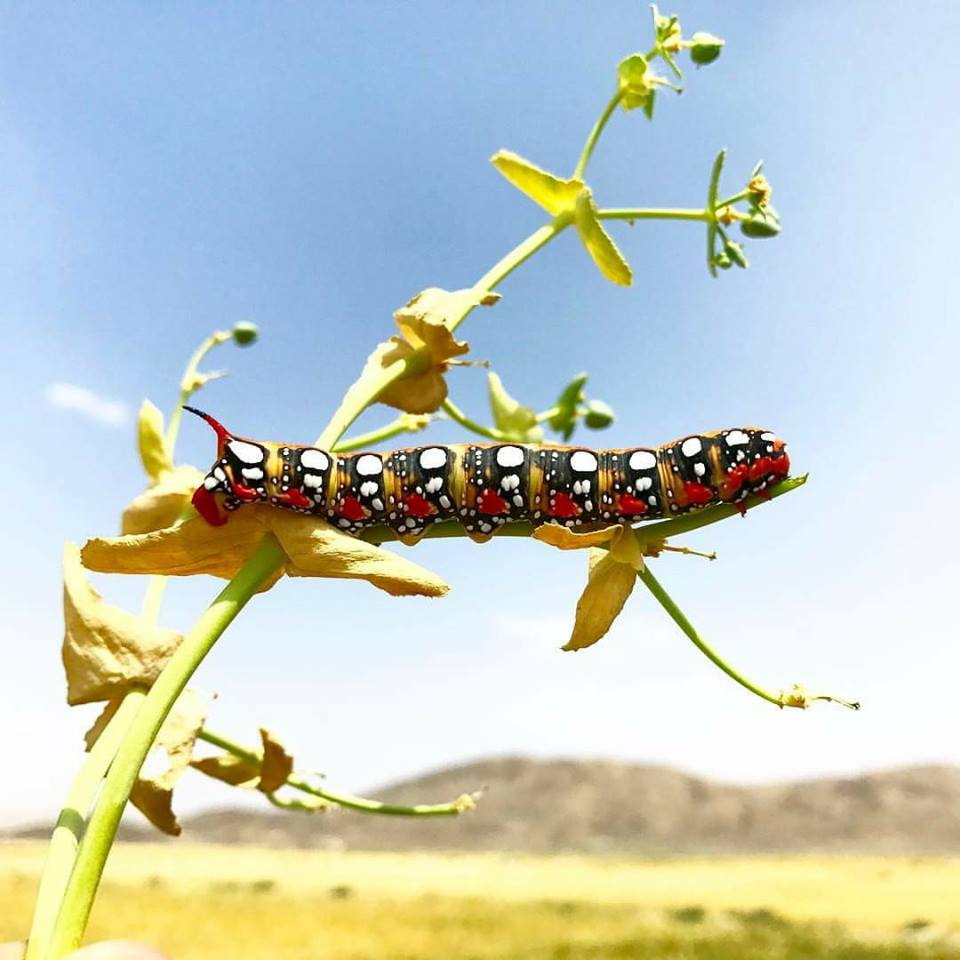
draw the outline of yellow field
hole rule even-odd
[[[178,960],[305,960],[315,958],[396,960],[518,958],[526,960],[646,957],[723,958],[744,957],[946,958],[960,956],[960,860],[941,858],[763,857],[644,860],[571,856],[525,857],[477,854],[393,854],[284,851],[171,844],[118,846],[114,851],[91,931],[92,937],[130,936],[156,943]],[[0,844],[0,941],[24,935],[45,847],[43,843]]]

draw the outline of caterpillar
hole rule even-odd
[[[585,531],[606,525],[675,516],[716,503],[734,503],[743,512],[748,494],[763,494],[788,474],[790,462],[783,441],[759,427],[733,428],[691,435],[661,446],[603,450],[545,444],[479,443],[419,446],[386,453],[333,454],[311,446],[256,441],[234,435],[207,413],[185,406],[208,423],[218,435],[217,459],[193,496],[192,503],[205,521],[216,526],[228,521],[220,506],[229,512],[247,503],[262,502],[322,517],[352,536],[374,525],[387,525],[406,542],[414,542],[434,523],[455,518],[475,541],[486,541],[506,522],[525,520],[537,525],[550,522]]]

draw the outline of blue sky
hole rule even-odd
[[[714,153],[726,145],[730,193],[762,157],[785,225],[781,238],[750,244],[751,270],[709,278],[700,226],[675,223],[611,227],[636,273],[629,291],[605,284],[571,234],[563,236],[503,284],[503,301],[462,327],[476,358],[490,359],[510,390],[541,410],[579,369],[619,414],[614,427],[579,441],[612,446],[661,442],[695,431],[759,421],[789,440],[795,469],[812,473],[806,489],[687,541],[720,552],[718,563],[665,557],[654,570],[706,636],[751,676],[774,689],[794,682],[863,700],[863,711],[778,712],[730,683],[696,652],[640,587],[607,640],[579,655],[559,653],[585,573],[582,558],[523,541],[422,543],[412,557],[446,576],[455,589],[444,601],[392,600],[359,583],[287,582],[253,603],[204,664],[196,685],[219,694],[213,726],[251,741],[260,722],[277,730],[337,787],[360,788],[478,755],[606,756],[665,763],[728,781],[765,781],[926,761],[956,762],[955,496],[957,395],[956,190],[959,9],[951,3],[883,3],[740,5],[689,1],[675,8],[686,31],[711,30],[729,41],[720,62],[689,74],[683,97],[661,97],[655,122],[618,113],[601,142],[588,178],[602,206],[700,206]],[[60,663],[59,555],[62,541],[114,532],[122,506],[143,487],[126,410],[147,396],[168,410],[187,354],[212,330],[246,318],[260,325],[263,339],[250,351],[224,347],[210,364],[231,371],[197,401],[242,434],[307,442],[317,435],[399,305],[425,286],[465,287],[542,222],[541,211],[505,183],[486,161],[501,146],[566,174],[613,87],[618,59],[650,45],[647,7],[619,2],[432,3],[31,6],[0,7],[0,296],[9,483],[3,555],[2,708],[5,766],[23,773],[0,801],[0,822],[52,813],[76,764],[87,712],[65,708]],[[219,588],[212,579],[173,584],[161,619],[185,629]],[[453,398],[472,415],[484,415],[484,372],[465,368],[450,375]],[[52,384],[80,386],[114,406],[77,410],[49,404]],[[209,431],[185,423],[178,457],[204,467],[213,456]],[[232,800],[212,783],[185,782],[180,808]],[[143,583],[119,577],[97,583],[111,600],[136,607]],[[439,424],[436,440],[462,439],[459,429]],[[361,423],[372,428],[393,414],[380,408]]]

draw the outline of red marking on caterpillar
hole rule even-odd
[[[488,515],[495,515],[504,513],[508,511],[508,506],[507,501],[490,488],[485,488],[482,492],[478,501],[477,508],[481,513]]]
[[[692,481],[688,481],[684,483],[684,491],[689,502],[698,505],[704,505],[710,503],[714,496],[714,492],[708,487]]]
[[[213,526],[221,526],[227,522],[227,517],[220,512],[215,496],[201,484],[194,493],[191,501],[200,516],[208,523]]]
[[[309,499],[299,490],[295,488],[291,488],[283,493],[278,498],[278,502],[288,504],[294,507],[308,509],[313,507],[314,503]]]
[[[256,490],[245,485],[235,481],[232,485],[232,493],[238,499],[244,502],[252,502],[260,498]]]
[[[569,495],[564,492],[557,492],[554,496],[553,503],[551,507],[550,514],[555,517],[566,518],[570,518],[578,516],[581,512],[579,508]]]
[[[361,521],[367,517],[367,513],[361,504],[355,497],[348,495],[343,500],[338,510],[338,515],[353,522]]]
[[[642,515],[648,511],[648,504],[628,493],[624,493],[620,495],[617,504],[617,509],[618,513],[628,516]]]
[[[432,515],[436,512],[434,507],[423,497],[416,493],[409,493],[403,503],[404,507],[408,515],[419,518],[427,517]]]

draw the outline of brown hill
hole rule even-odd
[[[433,802],[484,786],[488,788],[476,811],[456,818],[415,819],[373,816],[343,811],[311,815],[229,809],[213,810],[184,820],[184,837],[193,841],[267,845],[279,847],[341,847],[383,850],[424,849],[495,850],[539,852],[576,851],[591,853],[750,853],[768,851],[814,851],[880,853],[960,853],[960,767],[921,766],[844,778],[827,778],[760,787],[733,786],[709,781],[664,767],[616,762],[564,760],[544,761],[512,757],[473,762],[433,772],[377,791],[376,797],[399,803]],[[129,839],[153,835],[129,830]]]

